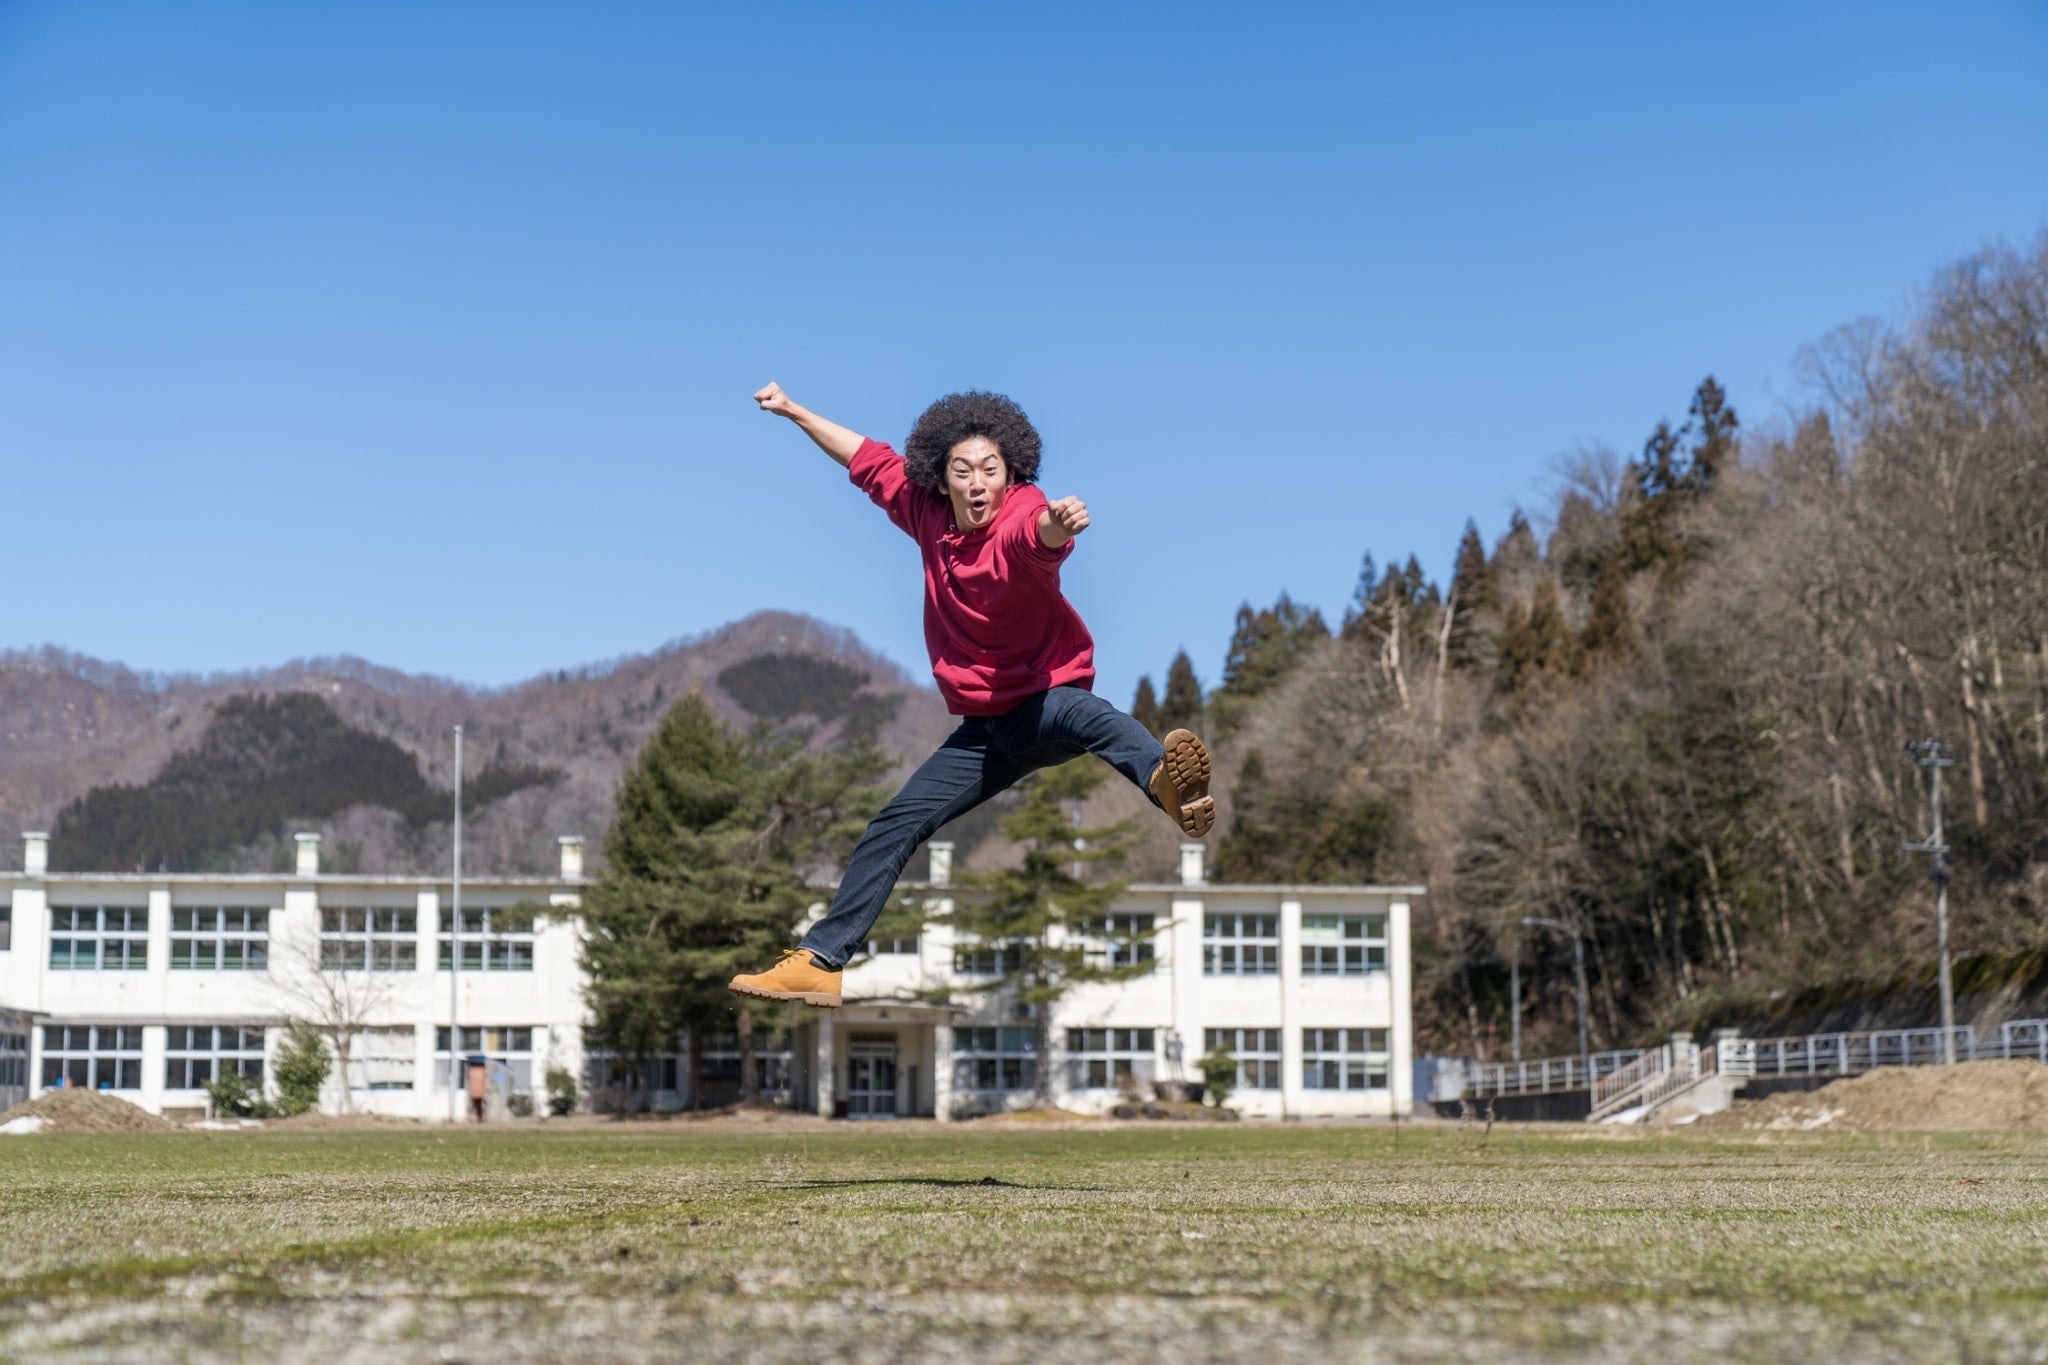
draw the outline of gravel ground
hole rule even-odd
[[[1625,1139],[1552,1129],[1156,1125],[1115,1132],[763,1125],[747,1130],[651,1126],[447,1133],[265,1132],[21,1138],[0,1147],[7,1236],[0,1239],[0,1356],[109,1359],[428,1360],[1113,1360],[1969,1360],[2048,1359],[2048,1145],[2026,1135],[1645,1134]]]

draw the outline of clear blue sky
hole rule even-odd
[[[1859,316],[1898,316],[1940,265],[1989,243],[2030,241],[2048,222],[2048,5],[1019,6],[0,3],[0,445],[8,590],[0,646],[54,643],[145,668],[212,670],[339,652],[485,684],[647,648],[769,606],[837,621],[924,675],[915,553],[803,438],[747,401],[766,379],[849,426],[899,441],[925,401],[970,385],[1015,395],[1045,432],[1047,491],[1086,496],[1095,514],[1065,581],[1097,636],[1104,692],[1119,703],[1184,645],[1213,684],[1236,605],[1288,592],[1338,615],[1366,550],[1444,571],[1467,515],[1493,538],[1561,449],[1602,441],[1629,452],[1712,371],[1750,423],[1791,401],[1796,348]]]

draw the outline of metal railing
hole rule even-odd
[[[1751,1039],[1723,1036],[1716,1044],[1685,1058],[1674,1054],[1672,1043],[1648,1050],[1630,1049],[1593,1054],[1590,1070],[1576,1057],[1552,1057],[1517,1063],[1470,1064],[1467,1073],[1465,1096],[1474,1099],[1590,1088],[1595,1117],[1641,1102],[1654,1090],[1661,1097],[1714,1074],[1745,1078],[1805,1075],[1849,1076],[1882,1067],[1940,1064],[1943,1030],[1936,1027]],[[2048,1063],[2048,1019],[2009,1021],[1993,1029],[1958,1026],[1952,1031],[1957,1061],[2028,1059]]]
[[[1577,1056],[1538,1059],[1522,1062],[1471,1064],[1467,1070],[1466,1093],[1473,1098],[1585,1089],[1588,1083],[1588,1066]],[[1628,1065],[1644,1054],[1639,1048],[1591,1054],[1589,1059],[1591,1074],[1596,1081]]]

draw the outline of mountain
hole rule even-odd
[[[110,872],[179,865],[210,870],[268,870],[288,866],[293,831],[323,834],[323,865],[333,870],[402,874],[446,866],[450,849],[449,791],[453,783],[452,728],[463,724],[465,740],[465,864],[480,874],[546,873],[555,867],[557,835],[582,834],[598,854],[620,773],[666,707],[694,687],[737,727],[759,720],[816,725],[819,742],[862,729],[907,765],[919,761],[952,727],[941,697],[844,630],[800,615],[766,612],[654,651],[489,689],[399,672],[351,658],[304,660],[257,672],[201,676],[148,674],[55,649],[0,655],[0,830],[54,829],[58,865],[68,850]],[[19,867],[19,844],[0,840],[0,865]]]

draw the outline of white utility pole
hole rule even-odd
[[[451,1119],[460,1122],[466,1088],[459,1027],[460,921],[461,916],[463,731],[461,724],[454,727],[455,756],[454,769],[453,855],[450,911],[448,923],[451,952],[451,993],[450,997]]]
[[[1946,888],[1949,878],[1945,857],[1950,848],[1943,842],[1942,769],[1956,764],[1951,746],[1931,738],[1907,745],[1917,764],[1930,771],[1930,834],[1923,842],[1901,845],[1901,851],[1928,853],[1932,859],[1930,875],[1936,886],[1936,919],[1938,966],[1938,982],[1942,1036],[1942,1060],[1945,1065],[1955,1063],[1955,1024],[1949,946]]]

